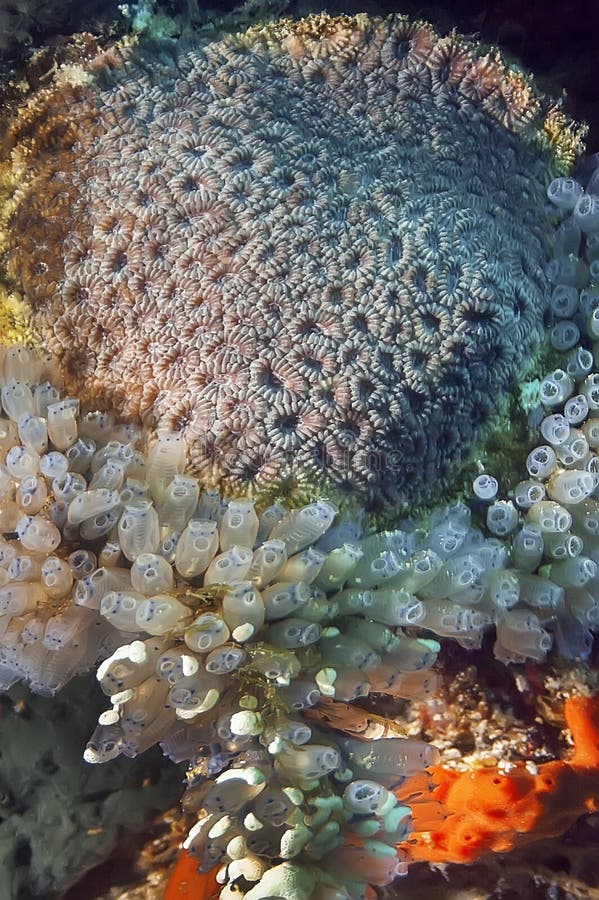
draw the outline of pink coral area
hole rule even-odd
[[[521,762],[505,775],[496,770],[454,771],[439,765],[428,769],[433,787],[426,783],[427,776],[417,776],[396,792],[402,800],[408,799],[413,809],[414,831],[401,847],[413,861],[471,863],[489,851],[506,852],[542,838],[561,835],[582,813],[599,810],[599,694],[589,697],[577,696],[569,698],[565,705],[566,722],[574,739],[574,752],[569,760],[542,763],[534,774]]]

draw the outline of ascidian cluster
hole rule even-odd
[[[294,897],[312,896],[316,867],[325,883],[348,882],[348,890],[359,897],[361,871],[377,883],[388,883],[404,866],[395,846],[409,832],[409,810],[388,790],[401,778],[434,762],[435,750],[422,742],[393,738],[377,746],[341,737],[301,716],[323,697],[346,703],[375,689],[408,696],[433,690],[436,677],[429,671],[439,647],[435,641],[407,637],[396,628],[423,619],[423,603],[405,588],[386,587],[376,595],[359,587],[380,580],[371,571],[385,537],[374,536],[361,547],[333,537],[330,551],[313,546],[332,525],[336,508],[325,500],[288,512],[273,506],[257,517],[252,501],[221,502],[216,491],[201,492],[197,479],[183,475],[186,460],[183,439],[170,433],[159,436],[144,455],[134,448],[139,434],[103,413],[79,416],[77,399],[62,397],[46,378],[45,363],[22,345],[8,349],[4,359],[3,410],[2,586],[0,590],[3,629],[0,668],[3,689],[22,679],[35,691],[50,694],[102,657],[98,678],[113,707],[103,715],[84,755],[89,762],[105,761],[121,753],[134,756],[159,741],[172,760],[190,759],[211,779],[190,785],[185,801],[203,812],[188,841],[207,868],[229,857],[230,880],[258,881],[261,892],[273,857],[298,860],[302,864],[283,868]],[[360,614],[366,603],[370,609],[368,621]]]
[[[351,701],[376,693],[417,700],[436,691],[437,637],[454,639],[466,648],[480,646],[485,628],[496,628],[495,654],[504,661],[543,660],[554,638],[562,655],[587,656],[599,616],[595,589],[599,503],[596,499],[595,410],[599,409],[592,355],[579,335],[560,368],[542,380],[538,394],[546,412],[539,429],[547,443],[532,450],[527,462],[529,478],[517,485],[510,500],[496,500],[497,486],[490,474],[475,479],[474,496],[487,504],[486,525],[475,527],[466,504],[435,510],[425,522],[407,522],[396,530],[362,536],[356,523],[339,515],[334,504],[321,498],[298,510],[277,505],[256,511],[252,499],[224,498],[186,474],[186,447],[179,433],[145,434],[105,413],[80,413],[77,398],[61,396],[54,362],[21,345],[8,348],[2,357],[2,497],[0,678],[3,690],[23,680],[36,692],[51,694],[100,659],[98,680],[111,701],[84,753],[89,763],[124,755],[135,756],[157,742],[172,760],[192,762],[183,806],[199,815],[186,844],[205,872],[220,865],[221,896],[360,897],[369,893],[364,879],[383,886],[406,869],[403,846],[411,829],[410,809],[401,800],[401,784],[438,762],[433,746],[403,737],[402,725],[365,713]],[[582,280],[588,264],[561,254],[549,266],[553,309],[574,289],[579,302],[592,303],[593,290],[563,283],[573,266]],[[592,329],[593,311],[571,309],[562,329]],[[559,179],[550,186],[550,197],[583,192],[572,181]],[[559,228],[557,246],[586,221],[576,214]]]

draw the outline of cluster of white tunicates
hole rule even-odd
[[[364,581],[359,564],[370,546],[333,541],[332,550],[317,547],[338,513],[334,504],[322,499],[290,511],[277,504],[257,513],[252,499],[224,499],[186,473],[185,445],[178,434],[156,434],[141,450],[140,432],[105,413],[80,413],[77,399],[61,396],[51,363],[27,347],[10,347],[0,360],[0,519],[0,676],[2,689],[25,680],[33,690],[51,695],[72,677],[99,662],[97,677],[112,706],[101,717],[84,755],[93,764],[123,754],[133,757],[159,741],[172,760],[204,760],[210,779],[201,783],[202,811],[189,843],[205,868],[223,861],[223,878],[230,885],[242,875],[262,892],[275,859],[292,861],[303,880],[309,867],[334,891],[342,884],[349,896],[360,896],[366,876],[383,885],[406,867],[396,846],[409,830],[409,810],[398,803],[391,788],[436,760],[434,749],[423,742],[394,738],[385,742],[384,750],[365,758],[360,743],[346,740],[318,719],[309,723],[302,713],[327,700],[343,705],[378,689],[403,697],[425,696],[435,690],[436,641],[408,635],[403,628],[423,619],[423,606],[409,590],[355,590]],[[360,851],[344,846],[348,832],[364,839]]]
[[[224,498],[186,473],[186,448],[179,434],[145,435],[105,413],[80,413],[76,398],[61,397],[53,364],[25,346],[9,347],[0,360],[0,688],[24,679],[36,692],[53,693],[74,675],[98,663],[97,679],[112,705],[102,716],[84,754],[89,763],[136,755],[157,742],[174,761],[191,760],[197,773],[183,798],[186,809],[199,813],[187,843],[205,870],[220,865],[221,897],[360,897],[365,881],[383,885],[406,868],[397,847],[409,831],[409,810],[398,803],[392,789],[404,778],[436,761],[433,747],[380,732],[375,742],[354,740],[351,702],[377,691],[407,700],[427,698],[436,690],[437,637],[455,640],[466,648],[480,647],[485,631],[495,629],[495,655],[506,663],[543,659],[552,645],[569,658],[587,658],[599,620],[599,370],[599,226],[593,176],[584,188],[570,179],[557,179],[548,190],[563,219],[557,233],[555,258],[548,266],[553,345],[565,361],[539,383],[539,444],[529,452],[522,480],[505,495],[493,474],[482,472],[473,482],[473,501],[435,510],[425,520],[363,537],[325,498],[291,511],[278,504],[262,509],[248,498]]]

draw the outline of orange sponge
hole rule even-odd
[[[218,897],[220,887],[216,881],[215,876],[219,866],[207,873],[200,873],[198,869],[199,861],[184,850],[180,854],[176,864],[170,876],[164,895],[163,900],[211,900]]]
[[[428,769],[431,781],[423,790],[421,775],[418,785],[405,784],[397,793],[401,799],[411,804],[415,830],[401,846],[410,859],[457,863],[472,862],[488,851],[504,852],[542,838],[561,835],[582,813],[599,809],[599,695],[592,697],[574,697],[567,700],[565,707],[566,722],[572,733],[575,748],[571,760],[540,764],[535,775],[521,762],[505,775],[492,770],[457,772],[437,765]]]

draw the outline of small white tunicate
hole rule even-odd
[[[106,512],[100,513],[85,520],[81,523],[79,531],[81,539],[88,541],[94,541],[108,534],[118,523],[122,511],[119,505]]]
[[[599,410],[599,373],[590,373],[584,380],[581,387],[581,393],[585,396],[590,410]]]
[[[302,583],[277,582],[261,591],[267,620],[274,620],[284,618],[296,611],[307,602],[311,595],[310,588]]]
[[[582,424],[581,429],[585,436],[589,445],[592,449],[599,447],[599,419],[589,419]]]
[[[123,554],[132,562],[140,553],[153,553],[157,550],[160,539],[159,521],[157,513],[153,506],[151,501],[145,498],[135,498],[126,504],[125,509],[118,522],[118,534]]]
[[[403,589],[379,588],[373,592],[367,591],[362,593],[370,596],[365,607],[370,618],[380,623],[392,626],[410,626],[419,624],[425,617],[425,604],[418,598]]]
[[[47,416],[48,435],[55,448],[60,451],[64,451],[76,442],[78,437],[77,418],[79,403],[71,397],[48,405]]]
[[[211,562],[204,575],[204,585],[217,584],[231,584],[246,579],[251,563],[253,554],[250,548],[234,546],[227,551],[216,556]]]
[[[587,320],[586,329],[588,335],[592,340],[596,340],[599,336],[599,307],[596,307],[591,313]]]
[[[156,594],[156,595],[141,601],[138,605],[135,612],[135,623],[140,630],[154,636],[167,635],[177,626],[186,619],[189,621],[191,614],[191,610],[175,598],[167,594]]]
[[[599,234],[595,233],[587,236],[584,251],[584,255],[588,262],[591,263],[599,258]]]
[[[265,616],[265,609],[261,594],[251,582],[247,581],[233,585],[225,594],[223,598],[223,616],[229,628],[233,631],[239,627],[250,623],[255,632],[264,624]]]
[[[46,625],[43,641],[44,646],[53,651],[57,651],[65,648],[72,643],[77,635],[81,635],[89,621],[89,611],[75,606],[71,606],[49,619]]]
[[[181,475],[185,466],[185,457],[186,453],[185,442],[182,434],[171,432],[159,434],[148,451],[146,477],[156,503],[162,503],[165,498],[167,487],[176,475]]]
[[[577,201],[573,211],[573,222],[578,225],[584,234],[590,235],[599,233],[599,197],[583,194]]]
[[[220,616],[210,613],[205,613],[198,616],[185,630],[183,635],[186,646],[194,652],[207,653],[228,641],[230,636],[230,631],[225,621]]]
[[[567,357],[566,367],[566,371],[569,377],[573,379],[580,379],[587,375],[591,370],[594,362],[592,353],[587,348],[579,347],[570,351]]]
[[[105,445],[111,436],[114,423],[114,417],[111,413],[99,411],[91,411],[80,417],[79,424],[79,431],[82,436],[90,438],[95,442],[97,447],[101,447]]]
[[[569,511],[555,501],[549,500],[544,500],[533,505],[528,512],[527,515],[529,521],[538,525],[542,532],[556,533],[568,531],[571,526],[572,522],[572,516]]]
[[[588,415],[589,409],[586,397],[582,393],[568,399],[564,407],[564,419],[571,425],[578,425],[585,421]]]
[[[270,538],[280,540],[285,544],[288,556],[295,554],[317,540],[322,536],[332,523],[337,513],[336,507],[328,501],[319,500],[300,509],[289,513],[275,525],[270,534]]]
[[[13,558],[8,567],[8,574],[9,580],[13,582],[24,581],[33,582],[41,579],[41,563],[38,557],[30,555],[18,555]]]
[[[36,582],[31,583],[20,583],[10,584],[0,587],[0,616],[20,616],[35,609],[41,603],[47,600],[47,596],[41,584]]]
[[[35,475],[28,475],[20,481],[16,494],[16,501],[23,511],[30,515],[40,512],[46,502],[48,494],[46,483],[44,479]]]
[[[527,572],[531,572],[537,569],[543,557],[545,535],[537,524],[527,521],[514,537],[512,541],[512,563],[518,569]]]
[[[331,591],[337,588],[341,588],[355,568],[362,555],[361,551],[357,544],[345,543],[341,546],[335,548],[328,553],[321,569],[314,582],[315,586],[326,591]]]
[[[316,579],[323,565],[327,555],[315,547],[308,547],[287,560],[278,573],[279,580],[286,581],[301,581],[310,585]]]
[[[52,480],[52,488],[55,498],[69,504],[74,500],[77,495],[86,491],[87,485],[86,481],[83,475],[66,471],[65,475],[59,475]]]
[[[46,420],[44,418],[26,413],[18,419],[18,431],[19,437],[23,445],[33,450],[39,454],[44,454],[47,448],[48,440]]]
[[[40,579],[42,584],[48,595],[52,598],[60,598],[65,596],[70,592],[73,582],[73,578],[68,563],[58,557],[52,556],[48,556],[44,561],[41,567]]]
[[[40,458],[40,470],[44,476],[50,479],[60,478],[66,475],[68,468],[68,461],[64,455],[57,451],[51,451]]]
[[[242,665],[246,658],[247,654],[244,649],[233,644],[224,644],[209,653],[206,658],[205,667],[206,671],[215,675],[224,675],[229,673]]]
[[[119,505],[120,500],[118,492],[109,490],[105,488],[98,488],[85,491],[79,494],[70,502],[68,512],[68,521],[72,524],[80,524],[85,520],[106,512]]]
[[[43,553],[51,553],[61,544],[61,535],[58,529],[52,523],[39,514],[34,516],[25,516],[19,519],[15,529],[22,544],[26,549]]]
[[[562,319],[569,319],[577,312],[579,301],[579,293],[575,286],[561,285],[557,285],[553,288],[550,300],[550,308],[554,315]]]
[[[124,464],[122,457],[123,444],[116,440],[110,440],[102,446],[99,446],[93,456],[91,463],[91,470],[94,475],[108,460],[117,460]]]
[[[82,547],[70,554],[67,559],[73,577],[78,580],[89,576],[95,571],[97,564],[97,559],[95,554],[91,551]]]
[[[557,369],[548,376],[542,380],[539,389],[539,397],[542,404],[549,408],[554,408],[562,405],[573,392],[574,382],[572,378],[562,369]]]
[[[286,649],[297,649],[314,643],[320,638],[321,628],[317,623],[313,623],[303,619],[290,617],[271,624],[266,633],[266,638],[268,642]]]
[[[477,498],[486,502],[494,500],[498,491],[498,484],[497,480],[494,476],[484,473],[475,478],[473,482],[473,490],[474,494]]]
[[[521,609],[511,609],[497,621],[496,627],[497,633],[497,641],[500,646],[522,657],[542,661],[552,646],[552,636],[540,624],[538,617],[532,612]]]
[[[130,572],[131,582],[134,589],[144,595],[150,597],[171,589],[174,583],[172,568],[163,557],[157,554],[149,553],[141,553],[133,561]]]
[[[546,267],[546,271],[547,277],[551,284],[556,285],[561,284],[578,288],[582,288],[587,285],[589,280],[587,267],[583,260],[575,256],[571,255],[553,258]]]
[[[15,380],[22,380],[30,383],[35,380],[40,371],[41,361],[36,351],[32,348],[28,347],[21,343],[18,343],[6,348],[2,366],[2,375],[4,381]]]
[[[224,512],[221,520],[219,532],[220,546],[222,551],[227,551],[236,545],[253,548],[259,528],[259,521],[254,508],[254,501],[248,500],[244,501],[229,501]]]
[[[0,450],[7,452],[11,447],[15,446],[18,442],[17,428],[14,422],[0,417]]]
[[[591,497],[573,507],[573,513],[577,527],[576,530],[586,540],[585,535],[599,537],[599,501]]]
[[[557,462],[557,457],[553,448],[547,445],[541,445],[533,450],[528,456],[526,463],[527,470],[532,477],[540,479],[546,479],[555,469]]]
[[[557,584],[565,588],[581,588],[597,575],[597,564],[591,559],[587,557],[579,555],[579,556],[564,559],[554,562],[551,567],[551,579]]]
[[[48,407],[59,400],[60,396],[58,389],[48,381],[46,381],[35,386],[33,390],[33,399],[34,415],[41,417],[46,420]]]
[[[100,566],[111,567],[111,568],[117,566],[121,560],[121,551],[120,544],[115,541],[108,541],[101,549],[98,559],[98,563]]]
[[[546,533],[544,536],[544,553],[546,557],[557,560],[569,558],[573,558],[581,554],[584,546],[584,541],[577,535],[566,532],[564,533],[552,534]]]
[[[540,482],[533,480],[526,480],[518,483],[514,489],[514,501],[518,507],[525,510],[529,509],[533,504],[545,498],[546,493],[545,486]]]
[[[110,490],[120,491],[122,487],[125,477],[125,468],[122,462],[115,460],[107,460],[107,462],[94,473],[89,485],[89,489],[104,488]]]
[[[591,473],[584,470],[572,469],[574,470],[559,470],[552,474],[547,484],[547,490],[549,497],[559,503],[568,505],[580,503],[591,495],[597,484],[597,478]]]
[[[501,611],[514,607],[518,603],[520,596],[520,584],[517,574],[513,571],[504,569],[486,573],[486,588],[489,598],[494,606]]]
[[[583,463],[587,460],[590,452],[590,448],[584,432],[580,429],[572,428],[568,439],[556,447],[556,452],[557,458],[561,465],[566,468],[581,467]]]
[[[568,439],[570,432],[570,425],[563,415],[559,413],[556,413],[545,417],[541,424],[540,430],[543,438],[550,444],[554,446],[561,444]]]
[[[331,746],[311,744],[306,744],[299,747],[286,746],[277,756],[277,762],[288,776],[303,779],[311,779],[322,778],[331,773],[341,765],[341,757],[339,751]]]
[[[520,599],[529,606],[546,611],[562,609],[564,602],[564,590],[560,585],[548,578],[532,573],[517,572],[520,589]]]
[[[146,598],[132,590],[126,591],[109,591],[102,598],[100,604],[100,613],[115,627],[122,631],[131,632],[136,632],[140,630],[136,620],[136,613],[139,606]]]
[[[551,330],[550,335],[551,344],[558,351],[563,352],[571,349],[576,346],[580,338],[580,331],[576,323],[568,319],[564,319],[556,324]]]
[[[199,484],[196,478],[176,473],[172,480],[165,489],[163,500],[157,508],[162,529],[169,528],[179,533],[183,532],[191,517],[197,508],[200,494]]]
[[[581,228],[574,222],[572,218],[568,218],[562,222],[555,232],[554,239],[554,251],[556,256],[560,256],[579,255],[582,236]]]
[[[579,305],[580,313],[584,320],[588,320],[594,309],[599,308],[599,291],[597,288],[589,287],[580,291],[579,298]]]
[[[496,499],[488,509],[486,519],[487,527],[491,533],[499,537],[504,537],[515,529],[518,523],[518,513],[513,504],[509,501],[497,501]]]
[[[582,186],[572,178],[558,177],[551,181],[547,189],[547,197],[557,208],[564,212],[571,212],[574,208],[579,198],[583,196],[584,190]]]
[[[85,473],[88,469],[95,451],[95,444],[91,439],[79,437],[72,445],[65,450],[65,455],[68,461],[70,470],[74,472]]]
[[[27,447],[16,445],[7,452],[5,464],[8,471],[12,477],[19,480],[31,475],[35,475],[39,469],[40,458],[37,452]]]
[[[34,405],[32,392],[28,385],[23,381],[13,380],[8,381],[1,387],[0,394],[3,408],[6,414],[13,422],[18,423],[21,417],[27,414],[34,415]]]
[[[76,605],[84,606],[90,609],[99,609],[102,598],[110,591],[126,590],[131,587],[129,571],[116,565],[110,567],[106,566],[101,554],[98,562],[102,564],[89,574],[79,578],[75,586],[74,599]]]
[[[192,519],[183,530],[177,542],[174,557],[174,563],[178,573],[184,578],[193,579],[205,572],[216,554],[218,547],[218,527],[214,521]]]

